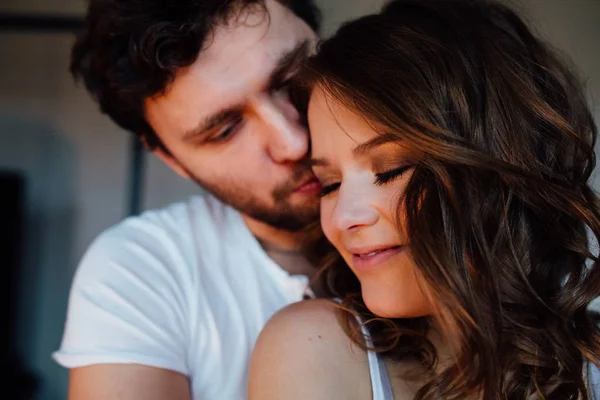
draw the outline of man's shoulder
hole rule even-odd
[[[88,248],[79,265],[78,274],[98,278],[117,270],[133,272],[140,271],[146,276],[151,275],[153,271],[161,275],[168,274],[187,275],[196,273],[192,269],[198,266],[192,261],[201,246],[204,253],[215,247],[212,244],[229,231],[235,222],[235,211],[209,195],[193,197],[184,202],[172,204],[160,209],[146,211],[140,215],[127,218],[118,224],[109,228],[100,234]]]
[[[199,227],[206,225],[212,225],[230,220],[233,215],[237,214],[236,211],[210,194],[205,194],[197,196],[193,196],[184,201],[172,203],[164,207],[145,211],[137,216],[128,217],[120,223],[107,230],[112,233],[123,231],[130,227],[153,226],[165,229],[174,229],[181,230],[182,225],[192,225],[198,221],[203,222]]]
[[[198,263],[194,260],[195,244],[192,235],[194,213],[207,214],[205,199],[193,198],[185,202],[170,205],[161,209],[148,211],[138,216],[128,218],[100,234],[88,248],[76,271],[71,289],[67,323],[61,350],[55,354],[56,361],[67,367],[74,368],[98,364],[137,364],[175,371],[189,376],[189,368],[186,361],[190,350],[187,341],[193,322],[199,317],[196,305],[201,297],[200,292]]]
[[[209,233],[214,236],[216,227],[223,231],[224,227],[229,227],[236,222],[237,212],[227,205],[210,195],[204,195],[191,197],[185,201],[170,204],[161,208],[145,211],[137,216],[128,217],[119,223],[107,229],[98,236],[95,242],[126,244],[131,242],[143,245],[145,241],[155,241],[157,245],[168,245],[174,242],[179,246],[189,243],[192,239],[196,241],[202,240],[204,234]]]

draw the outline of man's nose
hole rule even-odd
[[[298,162],[306,157],[309,149],[309,139],[308,130],[300,122],[299,114],[291,103],[284,99],[278,99],[268,96],[262,96],[255,100],[257,114],[263,122],[266,130],[267,140],[267,147],[269,154],[274,161],[281,164]]]

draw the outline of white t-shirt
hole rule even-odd
[[[212,400],[247,399],[247,374],[249,358],[258,334],[266,322],[276,311],[293,302],[301,300],[308,284],[308,277],[288,274],[269,258],[249,231],[239,213],[208,194],[157,211],[146,212],[142,216],[130,218],[105,232],[92,244],[80,264],[71,290],[66,326],[61,348],[53,356],[58,363],[68,368],[107,363],[135,363],[177,371],[189,377],[193,399]]]

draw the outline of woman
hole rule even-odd
[[[500,4],[476,1],[395,0],[378,15],[365,17],[349,24],[321,46],[319,53],[309,64],[307,81],[311,90],[307,114],[311,132],[313,170],[322,184],[321,221],[323,232],[335,249],[324,267],[329,288],[340,304],[322,299],[292,305],[274,317],[259,337],[250,370],[250,399],[590,399],[594,390],[588,371],[600,360],[599,316],[588,307],[600,294],[600,267],[588,235],[596,242],[600,234],[600,203],[587,182],[594,167],[594,148],[597,132],[582,91],[572,73],[528,29],[514,13]]]

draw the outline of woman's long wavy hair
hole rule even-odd
[[[376,349],[397,360],[416,359],[425,366],[427,379],[415,398],[422,399],[590,399],[585,366],[600,360],[599,316],[588,307],[600,294],[600,268],[595,244],[600,236],[600,202],[588,182],[595,165],[594,148],[597,130],[578,79],[547,45],[541,42],[512,10],[501,4],[485,1],[396,0],[388,4],[380,14],[365,17],[345,25],[331,38],[322,43],[318,53],[309,63],[305,77],[309,88],[320,87],[333,98],[367,118],[381,135],[394,135],[419,161],[402,197],[403,219],[417,271],[432,293],[436,309],[433,317],[387,320],[371,315],[360,298],[360,283],[334,250],[323,260],[330,295],[338,297],[369,322]],[[453,352],[454,362],[442,368],[427,332],[436,325]]]

